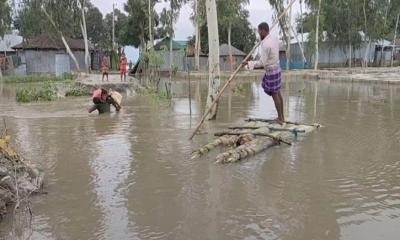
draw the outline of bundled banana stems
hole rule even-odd
[[[215,133],[218,138],[210,143],[193,152],[192,159],[198,158],[204,155],[220,146],[230,149],[217,155],[216,161],[220,163],[233,163],[262,152],[271,147],[282,143],[287,145],[291,145],[293,141],[297,139],[299,135],[304,135],[309,133],[322,126],[318,124],[304,124],[291,122],[287,122],[282,125],[273,120],[261,119],[248,119],[244,125],[231,127],[223,131]]]
[[[12,203],[19,203],[22,199],[26,199],[30,194],[40,192],[43,184],[44,175],[42,171],[32,164],[24,160],[10,145],[11,135],[5,133],[0,135],[0,216],[6,213],[7,206]]]
[[[226,146],[224,147],[232,146],[236,146],[236,145],[245,143],[247,141],[251,141],[253,136],[249,135],[234,135],[232,136],[222,136],[216,139],[212,142],[208,144],[193,152],[191,158],[192,160],[198,158],[207,153],[211,151],[219,146]]]

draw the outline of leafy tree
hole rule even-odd
[[[11,9],[8,4],[7,1],[8,0],[0,0],[0,37],[3,37],[6,32],[8,29],[11,23]]]
[[[243,9],[238,17],[233,20],[232,25],[232,31],[231,35],[232,41],[232,45],[240,50],[245,52],[249,52],[254,46],[256,39],[255,29],[252,28],[250,22],[246,19],[248,19],[248,11]],[[219,39],[220,43],[228,43],[228,26],[224,25],[219,20],[218,24],[219,28]],[[201,49],[206,53],[208,53],[207,25],[204,25],[201,29]],[[194,41],[194,37],[192,37],[191,41]]]
[[[219,21],[224,29],[219,28],[221,37],[222,33],[226,33],[227,35],[227,43],[229,47],[229,57],[231,60],[232,56],[232,40],[231,42],[232,25],[233,25],[239,21],[237,20],[244,17],[246,20],[248,17],[248,12],[243,9],[243,5],[249,4],[249,0],[239,0],[221,1],[221,0],[217,2],[220,16]],[[232,69],[232,63],[231,65],[231,71]]]
[[[94,44],[98,45],[103,39],[105,36],[106,29],[110,27],[108,26],[106,27],[103,21],[103,16],[99,9],[89,2],[88,1],[86,13],[87,31],[88,37],[90,41]]]
[[[152,33],[159,23],[159,18],[157,13],[154,9],[155,4],[160,1],[158,0],[128,0],[125,6],[125,11],[128,13],[127,22],[122,32],[122,42],[127,45],[132,45],[136,47],[140,47],[142,49],[146,49],[147,43],[153,38],[149,30],[150,29]],[[151,16],[150,16],[152,27],[151,25],[149,29],[149,1],[150,1],[150,8]]]

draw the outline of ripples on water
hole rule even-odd
[[[134,96],[128,98],[122,113],[99,116],[86,114],[85,109],[90,103],[86,98],[65,99],[57,102],[19,105],[13,101],[12,89],[3,88],[0,98],[0,117],[5,117],[11,131],[15,133],[18,144],[26,157],[40,164],[46,171],[46,190],[50,194],[33,197],[33,239],[290,239],[397,239],[400,234],[400,155],[398,151],[400,140],[400,100],[397,87],[300,81],[286,83],[284,92],[286,114],[290,120],[305,122],[318,121],[327,127],[299,140],[294,146],[279,146],[240,163],[231,165],[214,164],[215,153],[194,161],[188,159],[192,150],[213,139],[212,132],[230,125],[239,124],[246,116],[274,118],[273,101],[263,93],[257,83],[245,84],[246,93],[242,97],[227,93],[221,101],[218,122],[206,122],[203,134],[190,143],[187,139],[199,116],[205,103],[205,84],[192,85],[192,118],[188,105],[188,98],[174,98],[174,104],[158,103],[148,97]],[[9,221],[3,221],[1,228],[3,237],[9,233]],[[173,92],[184,93],[187,86],[180,83]]]

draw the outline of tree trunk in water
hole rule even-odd
[[[319,53],[319,24],[320,16],[321,4],[321,0],[319,0],[318,12],[317,13],[316,30],[316,35],[315,56],[314,70],[316,70],[318,69]]]
[[[198,71],[200,70],[200,53],[199,49],[200,41],[200,29],[198,17],[198,0],[195,0],[195,29],[196,33],[195,40],[195,47],[194,51],[195,61],[195,70]]]
[[[173,44],[172,35],[171,33],[170,40],[169,53],[170,71],[170,80],[172,80],[173,66]]]
[[[198,71],[200,70],[200,53],[199,49],[200,41],[200,28],[197,23],[196,26],[196,30],[195,47],[195,70]]]
[[[220,77],[219,54],[219,38],[217,16],[217,11],[216,4],[215,0],[206,0],[207,18],[208,27],[209,51],[209,81],[207,101],[206,110],[210,107],[212,103],[215,99],[219,91],[220,83]],[[209,119],[215,119],[217,114],[218,102],[211,110],[209,117]]]
[[[385,60],[383,56],[384,48],[384,37],[382,37],[381,54],[380,62],[380,66],[384,66],[385,62]],[[386,28],[387,20],[387,16],[390,5],[390,0],[388,0],[388,4],[387,6],[384,20],[384,24],[383,28],[385,29]]]
[[[290,7],[288,20],[287,23],[288,24],[287,31],[287,50],[286,55],[287,61],[286,70],[290,70],[291,56],[291,52],[290,54],[291,48],[291,44],[290,46],[291,38],[291,33],[290,29],[291,23],[292,11],[292,7]]]
[[[301,46],[303,50],[303,55],[304,59],[303,64],[303,68],[305,68],[305,65],[306,59],[304,55],[304,36],[303,38],[304,32],[304,26],[303,15],[302,0],[300,0],[300,13],[301,17],[300,15],[301,21]],[[294,34],[296,34],[295,32]]]
[[[173,25],[173,4],[171,0],[170,3],[170,29],[170,44],[169,51],[170,51],[169,55],[170,69],[170,80],[172,80],[173,66],[174,68],[173,59],[173,38],[174,34]]]
[[[393,44],[391,45],[395,46],[396,42],[397,35],[398,23],[399,25],[400,12],[397,16],[397,18],[395,27],[395,31],[393,40]],[[394,47],[392,47],[391,58],[391,67],[393,67],[394,55]]]
[[[232,52],[231,37],[231,27],[232,29],[231,23],[229,23],[228,28],[228,42],[229,54],[229,58],[230,70],[233,71],[233,59]]]
[[[89,62],[90,64],[89,47],[88,42],[87,31],[85,15],[84,11],[84,7],[83,5],[81,9],[82,13],[82,20],[83,24],[81,24],[82,34],[84,38],[85,48],[85,70],[88,75],[89,73],[90,67]]]
[[[349,64],[349,68],[353,67],[352,66],[352,46],[350,42],[349,47],[349,60],[348,58]]]
[[[363,9],[364,19],[365,35],[365,39],[363,40],[366,40],[368,32],[367,23],[367,19],[365,6],[366,4],[366,0],[364,0],[363,3]],[[363,63],[363,67],[367,68],[368,66],[367,57],[367,53],[369,53],[370,43],[370,39],[368,42],[368,45],[365,52],[364,57]]]
[[[151,1],[153,0],[148,0],[148,14],[149,30],[149,48],[153,48],[153,43],[154,41],[152,31],[152,14]]]

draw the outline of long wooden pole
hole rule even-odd
[[[219,100],[223,93],[230,84],[234,79],[234,78],[237,74],[243,65],[243,63],[247,62],[256,49],[258,48],[261,43],[261,41],[259,41],[248,54],[245,58],[232,74],[231,74],[229,79],[225,84],[220,91],[217,96],[206,111],[205,112],[200,121],[197,125],[195,129],[192,133],[189,139],[190,140],[192,140],[195,135],[198,131],[204,122],[211,110]],[[278,24],[280,19],[285,15],[286,15],[289,10],[293,4],[296,0],[292,0],[285,10],[275,21],[272,25],[270,29],[270,31]],[[270,35],[266,36],[269,37]]]

